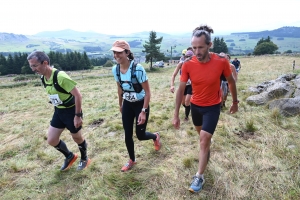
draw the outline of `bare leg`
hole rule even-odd
[[[199,161],[199,165],[198,172],[199,174],[203,174],[206,168],[208,162],[210,149],[210,145],[212,136],[213,135],[203,130],[201,130],[200,133],[200,144]]]
[[[55,128],[51,126],[50,126],[48,130],[47,140],[48,144],[54,147],[57,145],[58,145],[58,144],[60,140],[60,136],[64,129],[61,129]]]

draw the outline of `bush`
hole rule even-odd
[[[234,42],[234,40],[233,39],[229,39],[224,42]]]
[[[288,50],[283,53],[292,53],[292,50]]]
[[[29,80],[33,80],[38,78],[38,76],[33,74],[34,75],[17,76],[12,80],[15,81],[20,81]]]
[[[231,43],[230,46],[235,46],[235,43]]]
[[[272,54],[278,49],[277,45],[272,42],[264,42],[260,44],[255,47],[253,54],[256,55]]]

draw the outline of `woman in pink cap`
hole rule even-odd
[[[123,126],[125,133],[125,143],[129,154],[130,160],[123,166],[121,170],[122,172],[130,170],[136,162],[134,149],[133,132],[133,127],[134,119],[136,120],[135,127],[136,135],[139,140],[148,140],[152,139],[154,143],[155,150],[159,150],[161,146],[159,133],[154,133],[146,132],[146,128],[150,110],[149,104],[151,95],[150,90],[148,79],[146,72],[142,65],[134,63],[134,58],[132,53],[130,50],[130,45],[126,41],[122,40],[118,40],[113,43],[113,47],[110,49],[113,51],[114,57],[118,64],[112,68],[112,72],[117,83],[120,112],[122,113],[122,120]]]

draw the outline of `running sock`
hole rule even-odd
[[[185,113],[186,117],[188,117],[190,112],[190,104],[189,106],[185,106]]]
[[[204,175],[203,174],[199,174],[197,171],[196,175],[199,179],[200,178],[204,179]]]
[[[66,158],[71,154],[73,153],[69,151],[65,143],[61,140],[60,140],[57,146],[54,146],[54,148],[55,148],[62,153],[63,153]]]
[[[81,159],[83,160],[87,160],[87,144],[85,139],[81,144],[78,144],[78,147],[80,151],[81,155]]]

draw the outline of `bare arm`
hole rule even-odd
[[[235,81],[232,75],[231,75],[227,77],[226,78],[228,82],[229,89],[231,93],[233,103],[232,104],[230,108],[230,113],[232,114],[238,111],[237,95],[237,91]]]
[[[173,122],[173,126],[177,129],[181,128],[180,127],[179,110],[184,92],[186,86],[186,82],[180,82],[179,87],[176,94],[175,107]]]
[[[117,83],[118,93],[119,107],[120,112],[122,113],[122,109],[123,97],[122,96],[123,92],[120,86],[119,82],[115,82]]]
[[[146,81],[141,84],[145,92],[144,101],[143,108],[148,108],[150,100],[151,95],[150,88],[148,80]],[[139,113],[138,121],[138,125],[143,124],[145,123],[146,119],[146,113],[141,111],[140,115]]]
[[[181,62],[177,64],[177,66],[174,71],[171,78],[170,89],[171,92],[174,93],[174,89],[175,91],[174,86],[175,78],[181,68],[183,63]]]
[[[233,77],[235,81],[236,83],[237,81],[237,74],[235,66],[232,64],[230,64]]]
[[[77,87],[75,87],[69,92],[74,96],[75,100],[75,113],[81,113],[82,111],[82,96],[80,92]],[[77,128],[81,126],[82,124],[82,118],[75,115],[74,120],[74,124],[75,128]]]

